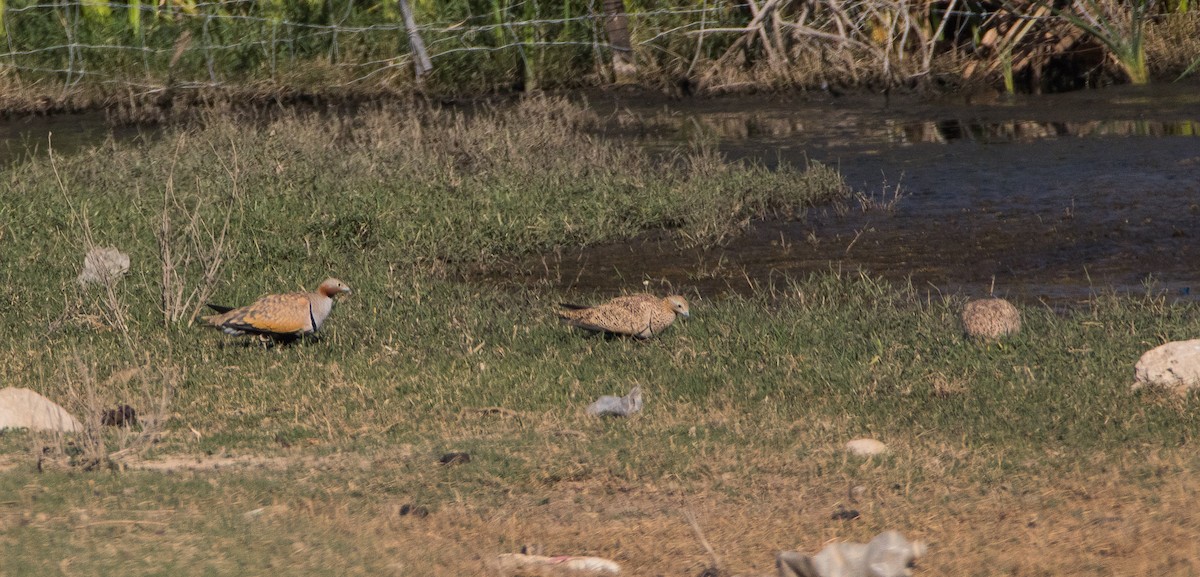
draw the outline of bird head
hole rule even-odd
[[[676,295],[665,297],[665,300],[676,315],[686,319],[689,318],[689,306],[686,300],[682,296]]]
[[[352,292],[350,288],[343,282],[335,278],[330,277],[323,281],[318,287],[317,292],[331,298],[339,294],[345,293],[348,294]]]

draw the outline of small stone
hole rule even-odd
[[[1135,380],[1132,386],[1134,391],[1147,387],[1161,387],[1180,395],[1185,395],[1192,389],[1200,388],[1200,339],[1170,342],[1154,348],[1143,354],[1135,366]]]
[[[399,512],[399,516],[411,516],[419,518],[423,518],[429,516],[429,510],[424,506],[409,504],[405,504],[400,507]]]
[[[872,456],[884,453],[887,451],[886,445],[878,440],[867,438],[862,438],[853,440],[847,442],[845,446],[848,451],[854,454],[864,456]]]
[[[643,399],[640,384],[633,387],[625,397],[619,397],[607,395],[601,397],[587,407],[586,412],[589,415],[602,417],[606,416],[627,417],[640,411],[643,406]]]
[[[443,455],[440,459],[440,463],[443,465],[459,465],[469,463],[471,459],[470,454],[463,452],[451,452]]]
[[[847,521],[856,519],[860,517],[860,511],[853,509],[848,509],[842,506],[838,506],[837,508],[831,516],[831,519]]]
[[[137,417],[135,409],[128,405],[119,405],[114,409],[105,410],[102,415],[101,420],[102,425],[107,426],[120,426],[131,427],[137,425]]]
[[[502,554],[497,557],[499,573],[506,577],[528,576],[549,577],[599,577],[621,574],[619,564],[607,559],[587,556],[547,556],[512,553]]]
[[[1018,333],[1021,327],[1021,316],[1019,310],[1006,300],[998,298],[989,298],[970,301],[964,307],[962,314],[962,321],[964,330],[969,337],[981,340],[995,340]]]
[[[926,545],[920,541],[910,542],[896,531],[885,531],[867,543],[831,543],[815,555],[808,555],[795,551],[786,551],[777,555],[776,564],[779,577],[901,577],[911,576],[917,560],[925,555]]]
[[[84,286],[95,283],[103,283],[115,281],[128,272],[130,267],[130,257],[126,254],[113,247],[93,247],[85,256],[83,269],[77,278],[77,282]]]

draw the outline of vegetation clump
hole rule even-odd
[[[969,301],[963,308],[961,317],[964,330],[969,337],[982,340],[994,340],[1019,333],[1021,326],[1021,320],[1020,311],[1007,300],[999,298],[987,298]]]

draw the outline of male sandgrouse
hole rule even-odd
[[[208,304],[220,314],[203,317],[204,321],[214,327],[222,329],[226,334],[238,336],[248,334],[261,335],[278,339],[286,339],[311,334],[319,330],[332,309],[334,296],[344,293],[350,293],[351,289],[339,279],[326,278],[313,293],[298,292],[263,296],[250,305],[234,308]]]
[[[558,312],[558,316],[570,325],[591,331],[630,336],[641,339],[648,338],[658,334],[670,326],[677,316],[689,318],[689,305],[682,296],[674,295],[663,298],[648,294],[635,294],[615,298],[605,303],[589,307],[562,303],[563,309]]]

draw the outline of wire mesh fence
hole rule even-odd
[[[244,1],[196,2],[71,0],[19,2],[0,0],[3,16],[0,32],[7,50],[0,54],[0,65],[10,75],[39,78],[52,76],[70,85],[85,81],[139,82],[208,85],[336,70],[344,82],[388,82],[411,73],[413,56],[409,33],[392,0]],[[416,1],[415,31],[424,41],[434,68],[449,68],[467,75],[534,67],[559,75],[602,71],[614,48],[607,38],[602,0],[573,0],[559,3],[493,0],[484,3]],[[877,29],[902,20],[891,16],[919,5],[905,0],[719,2],[706,0],[670,6],[642,6],[630,1],[626,13],[638,51],[688,64],[703,58],[717,58],[741,35],[753,35],[765,22],[764,15],[789,11],[788,32],[834,42],[859,42],[847,30],[879,35]],[[763,47],[768,53],[775,49],[763,34]]]
[[[72,86],[85,81],[159,85],[167,80],[178,85],[214,85],[336,71],[343,82],[386,82],[412,75],[413,56],[409,33],[393,1],[337,0],[320,1],[116,2],[93,0],[22,2],[2,1],[0,69],[6,75],[29,79],[54,78]],[[423,38],[434,68],[452,68],[468,75],[515,68],[529,62],[567,61],[574,70],[596,69],[612,50],[604,31],[604,16],[597,0],[538,5],[532,0],[508,3],[494,2],[459,6],[457,10],[442,9],[433,2],[417,2],[416,32]],[[663,39],[703,26],[705,22],[734,27],[745,5],[734,5],[630,11],[633,26],[663,30],[642,40],[646,46],[661,45]]]
[[[70,87],[85,84],[113,84],[134,89],[279,82],[295,85],[396,85],[412,81],[422,44],[435,81],[479,87],[514,83],[583,84],[613,78],[613,55],[627,50],[663,76],[691,75],[704,68],[762,66],[791,81],[803,71],[832,70],[853,76],[874,75],[890,81],[929,74],[935,54],[956,51],[993,59],[977,68],[992,73],[1000,68],[999,58],[1018,54],[1030,22],[1059,19],[1048,10],[1013,10],[1019,1],[1032,8],[1039,0],[758,0],[653,2],[649,0],[412,0],[408,26],[400,11],[409,4],[395,0],[125,0],[0,0],[0,80],[35,81],[50,79]],[[632,44],[628,49],[610,42],[613,3],[622,6]],[[995,30],[1011,41],[1017,21],[1026,23],[1010,46],[988,46],[988,30]],[[1123,0],[1080,0],[1118,4]]]

